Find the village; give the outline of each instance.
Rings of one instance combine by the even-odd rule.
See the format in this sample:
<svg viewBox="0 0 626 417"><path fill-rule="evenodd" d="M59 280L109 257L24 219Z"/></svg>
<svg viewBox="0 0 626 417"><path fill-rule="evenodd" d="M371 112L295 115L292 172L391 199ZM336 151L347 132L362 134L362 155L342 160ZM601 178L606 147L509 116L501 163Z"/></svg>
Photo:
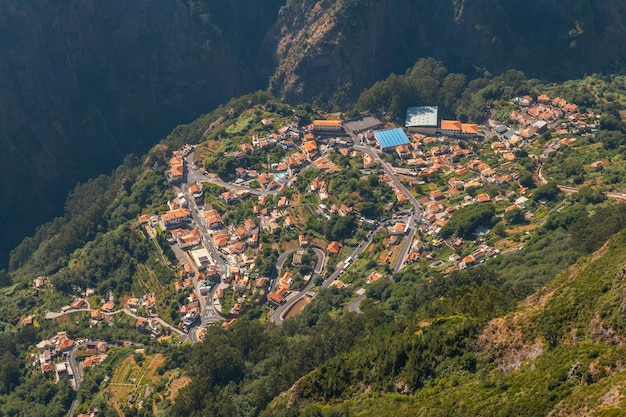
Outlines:
<svg viewBox="0 0 626 417"><path fill-rule="evenodd" d="M404 128L386 124L369 115L347 120L319 119L301 127L298 117L280 119L272 114L260 120L263 131L226 144L231 149L220 156L230 166L220 175L207 169L202 159L196 157L204 145L188 145L172 153L166 174L175 197L168 201L168 212L140 214L138 222L145 235L165 252L172 250L178 277L166 292L179 301L178 311L164 316L157 293L131 294L119 301L87 289L69 305L46 315L47 320L78 312L89 313L90 326L110 326L122 316L134 322L135 331L157 339L174 336L180 343L201 341L206 326L217 322L225 331L246 311L260 306L276 324L300 312L322 287L353 288L360 302L367 286L418 262L442 273L471 267L508 251L521 250L531 228L510 224L500 236L490 230L491 225L480 225L468 236L446 233L446 228L459 210L476 205L494 205L496 218L506 220L509 212L517 211L519 223L529 224L537 212L545 211L545 201L534 201L521 177L519 162L547 131L549 139L538 143L546 153L575 142L575 136L595 131L600 114L578 112L577 105L544 95L517 97L509 103L515 107L506 123L490 119L488 124L479 125L439 119L436 105L409 108ZM53 372L56 378L71 377L77 386L76 375L106 358L107 342L73 341L63 331L49 340L39 342L33 361L44 374ZM35 292L51 285L45 277L38 277L33 284ZM372 205L358 199L358 193L370 194ZM24 317L21 326L32 326L35 316ZM325 223L331 223L342 232L324 231ZM539 170L534 182L545 184ZM79 363L73 356L80 348ZM358 313L358 303L349 307Z"/></svg>

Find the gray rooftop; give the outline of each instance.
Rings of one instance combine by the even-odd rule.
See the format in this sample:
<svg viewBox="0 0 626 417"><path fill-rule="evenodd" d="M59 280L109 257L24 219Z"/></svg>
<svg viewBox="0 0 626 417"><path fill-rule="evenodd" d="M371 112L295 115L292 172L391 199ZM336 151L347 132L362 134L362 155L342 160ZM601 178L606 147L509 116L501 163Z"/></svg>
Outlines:
<svg viewBox="0 0 626 417"><path fill-rule="evenodd" d="M382 122L378 119L374 117L370 116L364 116L349 120L344 122L343 125L347 132L361 132L369 129L373 129L382 126Z"/></svg>

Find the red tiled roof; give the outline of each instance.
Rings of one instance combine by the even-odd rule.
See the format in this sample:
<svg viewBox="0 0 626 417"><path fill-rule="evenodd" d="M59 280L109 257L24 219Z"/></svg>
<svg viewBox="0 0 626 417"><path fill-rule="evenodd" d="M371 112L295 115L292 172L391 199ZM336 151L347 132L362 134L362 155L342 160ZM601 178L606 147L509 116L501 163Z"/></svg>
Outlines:
<svg viewBox="0 0 626 417"><path fill-rule="evenodd" d="M461 122L456 120L441 120L441 128L442 130L461 131Z"/></svg>

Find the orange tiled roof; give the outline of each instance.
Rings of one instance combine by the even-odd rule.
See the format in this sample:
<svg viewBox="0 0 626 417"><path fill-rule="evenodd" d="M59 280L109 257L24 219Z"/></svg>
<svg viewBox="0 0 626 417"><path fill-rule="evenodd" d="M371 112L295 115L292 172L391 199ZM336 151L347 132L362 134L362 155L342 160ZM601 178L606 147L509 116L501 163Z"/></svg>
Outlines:
<svg viewBox="0 0 626 417"><path fill-rule="evenodd" d="M540 96L539 94L537 101L542 102L549 102L551 100L550 97L545 94L541 94Z"/></svg>
<svg viewBox="0 0 626 417"><path fill-rule="evenodd" d="M98 356L96 356L86 357L83 363L83 367L90 367L94 365L99 364L101 358Z"/></svg>
<svg viewBox="0 0 626 417"><path fill-rule="evenodd" d="M478 125L476 124L461 124L461 129L462 133L467 134L478 134Z"/></svg>
<svg viewBox="0 0 626 417"><path fill-rule="evenodd" d="M303 146L304 150L308 152L312 151L317 150L317 143L313 140L309 141L303 142Z"/></svg>
<svg viewBox="0 0 626 417"><path fill-rule="evenodd" d="M452 120L441 120L441 128L442 130L461 131L461 123L460 121Z"/></svg>
<svg viewBox="0 0 626 417"><path fill-rule="evenodd" d="M274 302L278 304L282 303L283 299L283 297L278 294L274 292L270 292L267 297L268 297L269 300Z"/></svg>
<svg viewBox="0 0 626 417"><path fill-rule="evenodd" d="M328 254L329 253L334 254L339 253L342 247L341 243L336 241L332 241L327 247Z"/></svg>
<svg viewBox="0 0 626 417"><path fill-rule="evenodd" d="M192 214L191 213L190 209L186 208L180 208L182 209L171 210L167 212L161 216L163 222L167 222L172 221L176 219L179 219L188 217Z"/></svg>
<svg viewBox="0 0 626 417"><path fill-rule="evenodd" d="M313 124L314 128L319 126L320 128L321 126L328 127L339 127L343 126L341 120L315 120Z"/></svg>

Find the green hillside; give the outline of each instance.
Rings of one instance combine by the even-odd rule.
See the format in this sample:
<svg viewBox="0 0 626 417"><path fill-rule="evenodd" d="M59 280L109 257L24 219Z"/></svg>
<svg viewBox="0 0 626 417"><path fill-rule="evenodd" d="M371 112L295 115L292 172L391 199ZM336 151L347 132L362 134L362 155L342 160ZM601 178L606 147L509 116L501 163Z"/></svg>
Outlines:
<svg viewBox="0 0 626 417"><path fill-rule="evenodd" d="M392 332L377 340L369 338L358 347L301 378L291 389L274 402L265 415L301 415L401 416L422 415L443 416L460 415L493 416L516 415L538 416L551 415L621 415L624 406L622 392L626 379L621 362L625 354L623 313L624 275L626 264L626 231L622 231L595 253L582 259L562 273L546 287L526 299L511 313L474 327L467 317L439 317L434 320L406 325L400 337ZM409 368L409 364L438 359L442 362L437 369L422 369L421 373L400 373L384 391L374 381L400 365ZM398 355L387 370L378 368L376 347L380 342L393 356L398 340L415 346L400 364ZM460 346L449 335L468 337L472 341ZM415 384L415 376L426 378L423 384ZM474 334L468 333L467 328L474 328Z"/></svg>
<svg viewBox="0 0 626 417"><path fill-rule="evenodd" d="M157 5L149 1L44 0L36 3L17 0L6 0L0 25L0 102L0 144L5 151L0 156L0 173L4 180L0 192L0 225L5 234L0 246L0 264L5 265L11 249L43 223L63 214L65 195L78 183L111 171L128 153L143 154L177 125L188 122L232 98L262 88L294 106L307 101L329 109L353 104L363 90L392 73L403 74L418 58L435 57L451 70L471 79L516 68L538 79L558 81L593 73L620 71L626 55L624 2L580 0L554 1L532 0L520 5L509 1L357 0L323 1L249 0L164 0ZM459 77L447 80L447 106L457 98ZM15 207L16 202L29 205L29 216L23 216Z"/></svg>
<svg viewBox="0 0 626 417"><path fill-rule="evenodd" d="M36 416L48 401L55 403L49 415L62 416L75 399L78 412L93 412L100 417L162 415L184 416L399 415L533 415L560 414L609 413L620 404L623 327L623 271L626 260L626 206L623 202L625 132L618 111L624 99L624 77L595 75L563 85L541 84L516 71L469 81L430 58L418 61L407 74L384 79L362 94L357 109L377 114L388 127L402 121L402 107L421 99L440 104L445 115L478 122L482 117L520 131L524 128L510 116L523 110L517 96L562 95L579 107L566 115L553 104L543 106L562 115L544 132L499 153L503 140L495 130L480 140L411 135L412 163L397 152L380 153L381 161L366 162L369 149L344 136L337 138L311 134L313 119L346 119L360 112L330 113L308 103L292 107L262 91L235 99L189 124L180 126L143 158L130 156L108 176L101 176L76 187L66 200L64 216L44 225L12 251L8 272L0 272L0 343L3 348L0 414ZM45 366L62 364L67 356L58 352L51 363L44 363L46 346L66 339L107 341L109 348L101 366L89 368L77 393ZM183 248L182 235L197 229L205 242L222 248L211 262L229 267L215 272L192 255L199 241ZM209 311L198 300L200 280L216 301L199 330L184 323L189 310ZM204 219L166 225L184 197L201 184L200 193L186 206ZM414 207L391 178L397 175L424 212L418 223L411 220ZM304 297L285 317L276 316L288 292ZM187 178L175 180L172 173L184 154ZM205 231L199 226L208 215L216 225ZM406 242L414 258L399 257ZM395 165L401 173L391 175L382 163ZM92 353L78 347L80 361ZM308 154L312 140L321 152ZM547 178L539 178L538 158Z"/></svg>

